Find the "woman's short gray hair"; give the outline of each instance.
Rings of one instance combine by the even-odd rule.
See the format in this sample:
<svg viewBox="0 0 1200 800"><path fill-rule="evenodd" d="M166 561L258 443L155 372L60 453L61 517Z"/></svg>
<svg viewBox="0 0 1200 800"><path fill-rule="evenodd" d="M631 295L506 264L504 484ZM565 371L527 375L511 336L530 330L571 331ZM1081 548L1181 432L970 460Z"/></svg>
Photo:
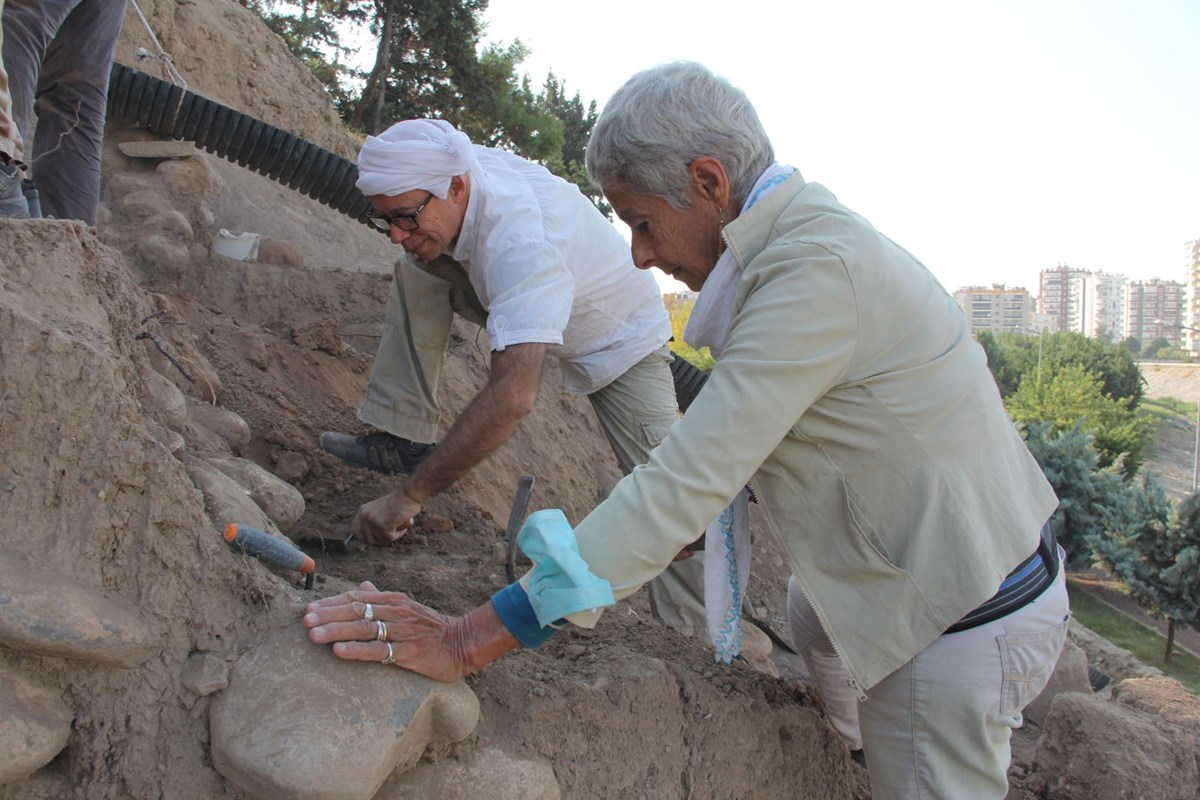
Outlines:
<svg viewBox="0 0 1200 800"><path fill-rule="evenodd" d="M617 183L633 191L664 197L674 208L689 208L689 164L698 157L711 156L720 161L729 176L734 202L740 207L759 175L774 161L773 149L756 112L745 93L698 63L681 61L659 65L635 74L609 99L593 128L585 155L588 177L594 184Z"/></svg>

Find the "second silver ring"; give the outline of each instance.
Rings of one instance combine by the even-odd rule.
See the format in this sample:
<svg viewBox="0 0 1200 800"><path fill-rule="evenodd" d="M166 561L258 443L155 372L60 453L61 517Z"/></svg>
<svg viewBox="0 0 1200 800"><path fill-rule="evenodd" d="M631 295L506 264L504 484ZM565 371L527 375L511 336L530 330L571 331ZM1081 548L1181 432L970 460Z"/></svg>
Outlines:
<svg viewBox="0 0 1200 800"><path fill-rule="evenodd" d="M378 641L387 641L387 635L388 635L386 623L381 620L375 620L376 632L375 639Z"/></svg>

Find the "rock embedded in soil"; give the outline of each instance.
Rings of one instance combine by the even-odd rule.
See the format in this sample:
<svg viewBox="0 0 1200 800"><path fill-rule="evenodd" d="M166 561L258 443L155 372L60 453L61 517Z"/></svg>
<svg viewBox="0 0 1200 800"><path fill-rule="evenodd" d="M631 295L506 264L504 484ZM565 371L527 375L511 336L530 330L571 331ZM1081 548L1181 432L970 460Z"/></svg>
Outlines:
<svg viewBox="0 0 1200 800"><path fill-rule="evenodd" d="M184 463L190 478L203 494L207 513L219 530L232 523L257 528L278 536L279 532L273 521L251 497L248 489L215 467L200 459L185 456Z"/></svg>
<svg viewBox="0 0 1200 800"><path fill-rule="evenodd" d="M1133 678L1122 681L1112 689L1112 697L1115 701L1151 714L1159 715L1167 722L1189 731L1200 743L1200 699L1175 679Z"/></svg>
<svg viewBox="0 0 1200 800"><path fill-rule="evenodd" d="M335 356L340 354L342 346L339 325L335 318L323 318L293 329L292 334L292 340L299 348L322 351Z"/></svg>
<svg viewBox="0 0 1200 800"><path fill-rule="evenodd" d="M207 696L228 686L230 667L224 656L218 653L200 652L189 656L181 677L182 685L199 696Z"/></svg>
<svg viewBox="0 0 1200 800"><path fill-rule="evenodd" d="M1056 697L1046 718L1034 761L1034 770L1047 786L1046 796L1054 800L1123 800L1127 798L1154 798L1158 800L1194 800L1200 792L1200 785L1192 736L1179 736L1180 730L1149 714L1086 693L1066 692Z"/></svg>
<svg viewBox="0 0 1200 800"><path fill-rule="evenodd" d="M142 400L152 418L169 429L178 432L184 431L188 414L186 397L174 383L152 368L147 367L142 370Z"/></svg>
<svg viewBox="0 0 1200 800"><path fill-rule="evenodd" d="M386 664L337 660L329 646L313 644L300 624L268 633L255 648L235 662L228 687L213 698L210 714L213 764L221 774L256 798L304 797L308 800L370 800L393 771L406 770L417 762L428 745L461 740L471 734L479 720L479 701L464 682L441 683Z"/></svg>
<svg viewBox="0 0 1200 800"><path fill-rule="evenodd" d="M552 765L545 759L516 758L493 746L479 751L466 760L443 759L432 763L421 763L385 784L373 800L408 800L412 798L486 798L490 800L560 800L561 794Z"/></svg>
<svg viewBox="0 0 1200 800"><path fill-rule="evenodd" d="M306 459L299 453L289 450L283 450L276 456L275 475L282 480L291 483L298 481L305 477L309 470L309 465Z"/></svg>
<svg viewBox="0 0 1200 800"><path fill-rule="evenodd" d="M128 157L135 158L171 159L193 157L197 152L193 143L185 141L135 141L133 142L121 142L118 146L119 150Z"/></svg>
<svg viewBox="0 0 1200 800"><path fill-rule="evenodd" d="M238 483L256 504L281 531L290 530L303 515L305 507L303 495L295 488L253 462L241 458L212 457L205 459L207 463Z"/></svg>
<svg viewBox="0 0 1200 800"><path fill-rule="evenodd" d="M251 432L249 426L241 416L231 411L209 403L188 398L186 408L188 421L204 427L221 438L233 454L241 454L251 442Z"/></svg>
<svg viewBox="0 0 1200 800"><path fill-rule="evenodd" d="M7 555L0 565L0 644L21 651L120 667L133 667L144 661L156 647L148 628L133 608L106 598L69 577Z"/></svg>
<svg viewBox="0 0 1200 800"><path fill-rule="evenodd" d="M22 781L49 762L66 746L71 730L72 714L57 691L43 686L13 667L0 666L0 786Z"/></svg>

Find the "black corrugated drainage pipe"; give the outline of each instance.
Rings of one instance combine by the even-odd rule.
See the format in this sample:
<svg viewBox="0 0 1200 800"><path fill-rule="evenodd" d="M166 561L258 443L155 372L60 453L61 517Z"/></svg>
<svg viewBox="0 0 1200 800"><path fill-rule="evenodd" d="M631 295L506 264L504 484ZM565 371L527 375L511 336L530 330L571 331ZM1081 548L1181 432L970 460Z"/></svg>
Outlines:
<svg viewBox="0 0 1200 800"><path fill-rule="evenodd" d="M272 179L364 224L370 225L366 217L374 208L355 186L358 175L356 164L323 148L250 116L145 73L114 62L110 75L106 114L169 139L192 141L198 147Z"/></svg>

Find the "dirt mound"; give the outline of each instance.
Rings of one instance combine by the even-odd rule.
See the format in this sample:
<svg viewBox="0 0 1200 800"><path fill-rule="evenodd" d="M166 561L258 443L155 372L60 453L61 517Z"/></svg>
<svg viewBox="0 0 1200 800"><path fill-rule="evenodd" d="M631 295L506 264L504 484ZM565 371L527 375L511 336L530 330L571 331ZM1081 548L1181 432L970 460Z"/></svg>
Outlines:
<svg viewBox="0 0 1200 800"><path fill-rule="evenodd" d="M38 575L55 604L83 593L124 610L130 621L105 631L104 647L50 654L44 623L20 642L8 635L0 652L0 670L6 679L59 698L70 724L65 746L50 763L7 789L10 797L86 797L245 796L213 770L206 754L208 694L182 679L197 654L230 663L270 629L295 623L306 593L225 547L184 462L220 448L164 403L160 382L169 381L192 403L212 402L245 418L252 434L242 453L272 470L290 453L308 465L297 485L307 500L305 515L289 533L303 540L307 532L341 531L359 503L384 491L388 481L319 455L312 444L320 427L348 428L370 359L362 352L307 335L303 318L262 320L254 317L258 286L275 290L286 268L216 260L206 267L206 282L218 296L238 285L246 305L215 308L176 287L140 287L121 257L78 225L49 222L0 223L2 358L6 403L0 425L10 466L4 487L11 522L2 534L5 570ZM721 796L748 777L741 764L756 754L766 727L775 743L763 757L772 767L755 780L766 796L785 796L788 787L842 785L832 796L851 796L852 768L803 686L771 682L744 668L715 668L706 648L652 622L641 600L617 609L597 632L565 636L541 651L519 654L470 680L483 704L483 721L472 740L429 759L469 760L473 748L486 746L549 761L565 796L611 795L618 786L646 788L654 796L679 796L681 780L712 787L689 796ZM549 385L546 400L512 446L420 516L414 533L389 550L330 555L310 548L318 563L318 592L338 591L367 578L451 612L468 610L504 584L503 571L491 554L516 474L539 474L538 505L560 505L577 518L616 475L609 452L584 403L555 397ZM379 277L333 270L308 276L327 298L346 297L356 310L381 297ZM483 377L474 340L457 336L446 404L455 412ZM46 617L68 637L77 633L50 609ZM3 635L20 623L0 616ZM203 378L190 383L176 363Z"/></svg>

